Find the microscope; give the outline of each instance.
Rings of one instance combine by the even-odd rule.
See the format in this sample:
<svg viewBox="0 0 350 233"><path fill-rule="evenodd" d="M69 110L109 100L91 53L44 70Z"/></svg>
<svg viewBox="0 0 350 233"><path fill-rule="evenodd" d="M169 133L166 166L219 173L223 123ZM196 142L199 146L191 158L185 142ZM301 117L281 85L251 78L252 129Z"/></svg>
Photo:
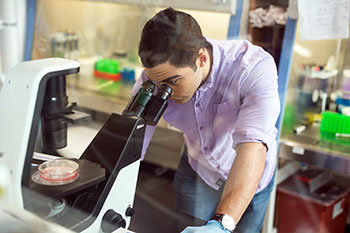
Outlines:
<svg viewBox="0 0 350 233"><path fill-rule="evenodd" d="M38 173L38 166L34 166L33 154L36 147L38 135L41 136L41 146L45 154L67 146L67 131L69 115L74 114L74 104L69 104L68 98L66 94L66 75L77 73L80 67L78 62L60 58L50 58L20 63L7 73L0 95L0 164L7 168L11 185L7 203L35 214L50 222L56 223L75 232L111 232L121 228L127 228L134 212L133 203L145 130L146 125L156 125L167 107L167 101L173 91L167 84L157 88L150 80L143 83L136 95L132 97L122 114L112 113L94 138L79 158L71 160L79 165L78 174L73 182L57 185L47 185L34 175Z"/></svg>

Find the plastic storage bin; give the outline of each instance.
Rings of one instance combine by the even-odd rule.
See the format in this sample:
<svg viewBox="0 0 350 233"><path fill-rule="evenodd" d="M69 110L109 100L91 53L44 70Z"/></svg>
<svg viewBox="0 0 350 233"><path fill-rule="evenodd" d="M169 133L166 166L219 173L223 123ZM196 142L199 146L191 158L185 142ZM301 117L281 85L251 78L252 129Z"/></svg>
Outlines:
<svg viewBox="0 0 350 233"><path fill-rule="evenodd" d="M323 172L316 170L307 170L298 172L277 186L277 225L278 233L344 233L345 229L349 205L348 204L348 188L338 184Z"/></svg>

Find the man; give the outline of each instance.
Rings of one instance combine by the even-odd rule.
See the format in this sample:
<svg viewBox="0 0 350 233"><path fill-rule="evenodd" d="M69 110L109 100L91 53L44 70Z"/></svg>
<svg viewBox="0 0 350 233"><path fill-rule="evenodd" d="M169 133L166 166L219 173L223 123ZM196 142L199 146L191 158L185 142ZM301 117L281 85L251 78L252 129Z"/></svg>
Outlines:
<svg viewBox="0 0 350 233"><path fill-rule="evenodd" d="M169 85L173 91L168 107L163 116L165 120L183 132L186 145L174 181L178 210L208 221L204 227L188 227L182 232L260 232L273 183L276 164L276 139L277 131L274 126L279 113L279 103L276 66L271 56L262 49L244 40L230 41L219 41L207 39L203 36L200 27L193 17L183 12L168 8L157 14L147 22L143 29L138 52L145 70L136 82L133 93L137 91L143 81L150 80L158 86L165 84ZM154 128L148 127L146 131L143 153L144 155Z"/></svg>

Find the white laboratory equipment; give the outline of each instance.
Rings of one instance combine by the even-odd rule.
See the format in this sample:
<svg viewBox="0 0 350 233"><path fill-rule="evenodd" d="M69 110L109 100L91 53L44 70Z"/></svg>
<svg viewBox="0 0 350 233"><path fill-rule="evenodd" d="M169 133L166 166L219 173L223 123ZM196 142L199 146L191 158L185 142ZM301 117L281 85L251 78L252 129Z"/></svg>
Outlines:
<svg viewBox="0 0 350 233"><path fill-rule="evenodd" d="M25 31L26 13L26 0L0 0L0 90L5 77L4 74L11 68L19 62L23 60L24 56Z"/></svg>
<svg viewBox="0 0 350 233"><path fill-rule="evenodd" d="M35 166L37 160L43 160L44 156L33 156L38 135L41 127L42 149L57 149L66 146L66 133L67 127L66 118L73 113L73 105L69 104L65 89L65 76L79 71L79 62L60 58L50 58L19 63L7 73L3 88L0 94L0 108L4 114L0 114L0 166L4 167L11 185L6 187L8 193L2 200L15 208L31 212L48 221L78 232L110 232L120 229L127 229L130 219L134 212L133 204L145 129L146 125L156 125L167 106L167 100L173 90L165 85L157 90L157 94L153 95L154 85L149 82L143 84L139 91L130 101L123 114L112 113L95 137L82 154L79 159L71 159L75 173L73 182L54 183L61 180L54 179L49 182L40 182L40 178L46 180L53 178L40 173L37 177L38 166ZM49 169L62 169L51 163ZM64 166L68 163L58 163Z"/></svg>

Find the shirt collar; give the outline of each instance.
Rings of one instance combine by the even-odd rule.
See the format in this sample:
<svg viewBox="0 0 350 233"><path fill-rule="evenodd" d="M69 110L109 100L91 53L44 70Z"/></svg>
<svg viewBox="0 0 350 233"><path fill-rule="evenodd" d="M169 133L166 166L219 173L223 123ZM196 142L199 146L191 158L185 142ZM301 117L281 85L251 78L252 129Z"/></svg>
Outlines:
<svg viewBox="0 0 350 233"><path fill-rule="evenodd" d="M209 43L211 44L212 48L212 60L211 69L207 79L205 82L198 90L203 91L205 91L213 87L215 83L215 79L217 75L218 69L220 63L221 57L219 53L219 49L217 43L213 40L206 38Z"/></svg>

